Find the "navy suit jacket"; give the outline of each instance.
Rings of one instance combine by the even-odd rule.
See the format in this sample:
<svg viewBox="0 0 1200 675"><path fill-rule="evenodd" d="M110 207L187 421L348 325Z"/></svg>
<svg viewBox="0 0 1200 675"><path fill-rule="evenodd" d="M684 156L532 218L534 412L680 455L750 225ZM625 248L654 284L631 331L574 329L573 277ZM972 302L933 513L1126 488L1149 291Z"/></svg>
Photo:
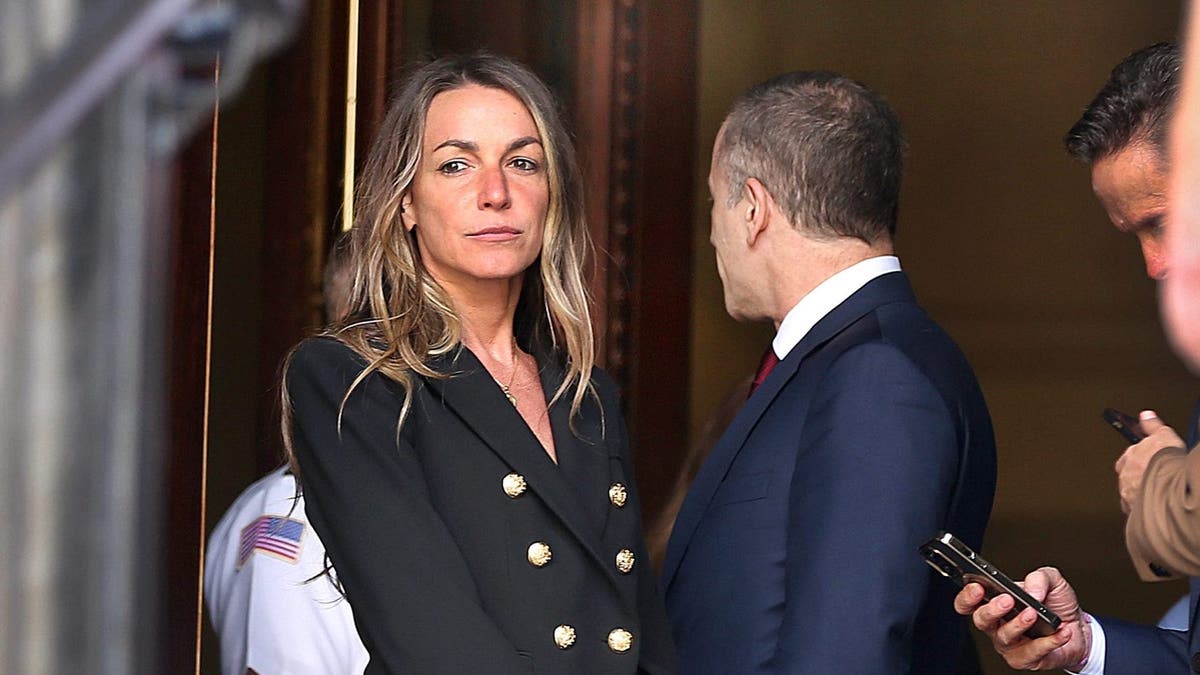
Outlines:
<svg viewBox="0 0 1200 675"><path fill-rule="evenodd" d="M967 361L953 342L918 306L906 276L898 271L872 280L817 323L755 391L701 469L681 509L669 543L662 580L683 673L954 673L966 635L966 624L953 610L954 585L936 576L916 551L937 530L947 530L979 548L992 503L996 475L993 431L982 395Z"/></svg>
<svg viewBox="0 0 1200 675"><path fill-rule="evenodd" d="M1190 581L1189 627L1187 631L1168 630L1148 625L1135 624L1107 617L1100 618L1106 638L1105 672L1136 675L1145 674L1200 672L1200 631L1197 631L1197 610L1200 605L1200 578L1192 577ZM1200 403L1193 412L1186 439L1187 448L1193 448L1200 439Z"/></svg>

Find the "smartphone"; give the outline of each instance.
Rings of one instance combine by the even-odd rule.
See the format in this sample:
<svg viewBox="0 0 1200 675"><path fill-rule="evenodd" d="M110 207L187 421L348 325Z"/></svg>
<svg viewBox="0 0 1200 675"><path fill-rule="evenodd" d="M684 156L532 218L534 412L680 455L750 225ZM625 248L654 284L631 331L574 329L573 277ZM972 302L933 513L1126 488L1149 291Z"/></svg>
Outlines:
<svg viewBox="0 0 1200 675"><path fill-rule="evenodd" d="M1110 425L1127 441L1131 444L1135 444L1146 438L1138 419L1128 414L1113 408L1105 408L1102 413L1102 418Z"/></svg>
<svg viewBox="0 0 1200 675"><path fill-rule="evenodd" d="M1027 593L1015 582L981 557L964 543L949 533L939 532L919 549L926 562L939 573L955 582L961 587L972 582L978 583L983 587L986 599L989 600L1002 594L1008 594L1014 598L1014 607L1005 617L1006 621L1014 618L1027 607L1033 607L1039 619L1024 633L1031 638L1047 636L1053 634L1061 624L1061 619Z"/></svg>

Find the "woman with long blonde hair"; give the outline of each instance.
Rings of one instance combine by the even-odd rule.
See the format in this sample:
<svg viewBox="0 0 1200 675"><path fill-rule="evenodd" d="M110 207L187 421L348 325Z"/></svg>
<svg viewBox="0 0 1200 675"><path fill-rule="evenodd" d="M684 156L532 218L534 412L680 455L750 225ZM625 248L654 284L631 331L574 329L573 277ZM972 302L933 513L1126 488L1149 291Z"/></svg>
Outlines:
<svg viewBox="0 0 1200 675"><path fill-rule="evenodd" d="M390 108L358 184L352 243L355 277L349 317L294 349L285 374L285 441L302 484L309 518L327 548L372 661L366 672L475 673L596 673L673 672L676 662L640 528L640 511L616 387L595 367L585 272L590 256L578 166L551 93L534 74L504 57L478 55L441 59L413 71Z"/></svg>

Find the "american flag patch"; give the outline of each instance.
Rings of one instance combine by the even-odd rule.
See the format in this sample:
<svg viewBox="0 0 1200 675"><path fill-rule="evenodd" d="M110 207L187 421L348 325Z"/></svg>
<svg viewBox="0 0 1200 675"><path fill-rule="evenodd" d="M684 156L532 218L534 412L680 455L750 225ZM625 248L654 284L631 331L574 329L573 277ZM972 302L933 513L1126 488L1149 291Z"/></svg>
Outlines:
<svg viewBox="0 0 1200 675"><path fill-rule="evenodd" d="M298 563L302 540L306 527L302 521L279 516L264 515L242 529L237 566L239 570L254 552L261 552L293 564Z"/></svg>

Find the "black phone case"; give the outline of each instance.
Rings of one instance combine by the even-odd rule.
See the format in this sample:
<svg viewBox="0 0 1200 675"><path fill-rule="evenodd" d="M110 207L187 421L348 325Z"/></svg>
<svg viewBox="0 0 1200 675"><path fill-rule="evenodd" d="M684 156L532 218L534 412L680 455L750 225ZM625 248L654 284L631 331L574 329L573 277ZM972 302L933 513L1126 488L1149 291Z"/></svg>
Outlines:
<svg viewBox="0 0 1200 675"><path fill-rule="evenodd" d="M1102 412L1102 418L1109 424L1127 441L1132 444L1136 444L1145 438L1146 434L1142 432L1139 420L1128 414L1113 408L1105 408Z"/></svg>
<svg viewBox="0 0 1200 675"><path fill-rule="evenodd" d="M1027 594L1021 587L951 534L940 532L920 547L920 552L927 563L942 575L954 581L961 587L972 582L979 583L984 589L985 595L988 600L1002 594L1010 594L1014 599L1014 608L1005 616L1005 620L1011 620L1027 607L1033 607L1039 618L1025 633L1031 637L1041 637L1053 634L1061 624L1061 619L1042 604Z"/></svg>

